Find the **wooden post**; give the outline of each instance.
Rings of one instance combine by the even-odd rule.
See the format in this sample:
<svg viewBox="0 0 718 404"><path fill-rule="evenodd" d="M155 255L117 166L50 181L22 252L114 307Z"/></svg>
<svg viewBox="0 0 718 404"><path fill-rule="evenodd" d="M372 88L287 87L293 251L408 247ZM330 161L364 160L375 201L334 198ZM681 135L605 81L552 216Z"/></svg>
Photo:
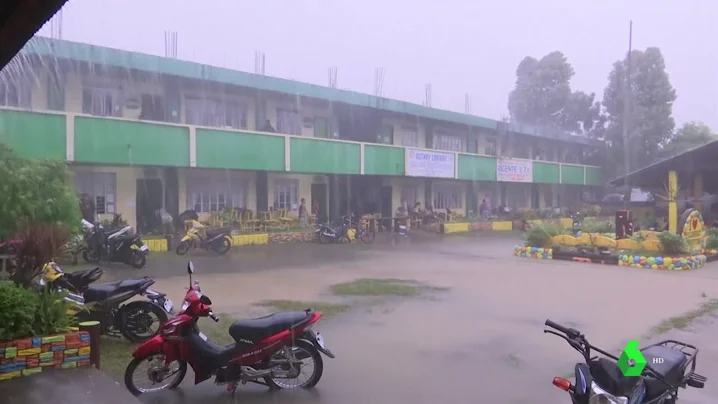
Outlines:
<svg viewBox="0 0 718 404"><path fill-rule="evenodd" d="M100 371L100 339L101 329L99 321L87 321L79 324L80 331L85 331L89 333L90 339L90 346L91 350L90 355L90 361L91 365L95 366Z"/></svg>

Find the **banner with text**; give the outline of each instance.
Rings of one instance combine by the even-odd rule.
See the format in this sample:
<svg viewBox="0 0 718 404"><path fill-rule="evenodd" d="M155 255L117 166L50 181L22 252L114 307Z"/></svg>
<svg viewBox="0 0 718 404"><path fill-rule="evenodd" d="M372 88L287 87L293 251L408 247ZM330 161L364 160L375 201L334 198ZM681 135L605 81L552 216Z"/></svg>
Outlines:
<svg viewBox="0 0 718 404"><path fill-rule="evenodd" d="M455 153L449 153L412 149L406 149L405 155L406 173L407 176L439 178L455 178Z"/></svg>
<svg viewBox="0 0 718 404"><path fill-rule="evenodd" d="M523 182L532 183L532 162L525 160L497 159L497 180L504 182Z"/></svg>

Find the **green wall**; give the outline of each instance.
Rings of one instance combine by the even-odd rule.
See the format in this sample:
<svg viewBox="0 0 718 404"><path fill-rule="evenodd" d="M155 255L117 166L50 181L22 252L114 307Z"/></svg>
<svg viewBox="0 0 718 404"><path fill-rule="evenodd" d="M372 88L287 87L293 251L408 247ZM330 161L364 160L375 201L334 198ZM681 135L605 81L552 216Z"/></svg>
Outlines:
<svg viewBox="0 0 718 404"><path fill-rule="evenodd" d="M482 181L497 181L497 163L496 158L490 157L459 154L458 157L458 178L463 180Z"/></svg>
<svg viewBox="0 0 718 404"><path fill-rule="evenodd" d="M196 133L196 151L197 167L212 168L220 168L250 170L285 171L285 138L281 136L262 135L253 133L215 130L197 128Z"/></svg>
<svg viewBox="0 0 718 404"><path fill-rule="evenodd" d="M98 163L103 164L170 166L189 167L189 127L174 126L132 121L76 116L74 124L74 158L76 162Z"/></svg>
<svg viewBox="0 0 718 404"><path fill-rule="evenodd" d="M0 142L4 143L20 155L24 157L66 160L66 119L65 115L5 110L0 110Z"/></svg>
<svg viewBox="0 0 718 404"><path fill-rule="evenodd" d="M541 183L556 184L560 183L560 165L553 163L537 162L533 162L532 166L533 176L533 183Z"/></svg>
<svg viewBox="0 0 718 404"><path fill-rule="evenodd" d="M403 176L405 172L405 152L403 148L386 146L366 145L364 148L364 175L380 175Z"/></svg>
<svg viewBox="0 0 718 404"><path fill-rule="evenodd" d="M586 185L593 185L598 186L603 185L601 169L597 167L590 167L586 166Z"/></svg>
<svg viewBox="0 0 718 404"><path fill-rule="evenodd" d="M565 165L561 165L561 183L565 184L582 185L584 184L584 166Z"/></svg>
<svg viewBox="0 0 718 404"><path fill-rule="evenodd" d="M360 174L360 145L357 143L347 143L324 140L308 139L292 137L290 141L290 160L292 172L307 173L350 174Z"/></svg>

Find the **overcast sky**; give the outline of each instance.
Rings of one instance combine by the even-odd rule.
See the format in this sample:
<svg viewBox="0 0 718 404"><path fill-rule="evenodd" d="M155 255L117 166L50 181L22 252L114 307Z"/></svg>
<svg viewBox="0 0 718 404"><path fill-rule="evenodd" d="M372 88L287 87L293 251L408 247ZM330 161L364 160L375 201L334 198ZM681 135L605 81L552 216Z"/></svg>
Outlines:
<svg viewBox="0 0 718 404"><path fill-rule="evenodd" d="M178 31L178 55L180 59L253 72L255 50L263 51L266 56L266 74L275 76L326 85L329 66L338 67L338 87L370 93L374 92L374 68L385 67L384 96L419 103L424 99L424 85L431 82L433 89L432 102L434 107L464 112L464 93L471 93L473 114L498 119L507 114L507 95L514 85L516 64L526 55L538 57L555 50L564 51L576 72L572 84L573 88L602 94L612 63L624 56L628 45L628 21L634 20L634 50L656 45L663 51L671 81L679 94L673 111L677 122L701 120L718 129L718 46L718 0L611 0L593 1L567 0L365 0L359 1L334 0L70 0L63 12L63 39L164 56L164 30ZM48 24L39 34L50 36Z"/></svg>

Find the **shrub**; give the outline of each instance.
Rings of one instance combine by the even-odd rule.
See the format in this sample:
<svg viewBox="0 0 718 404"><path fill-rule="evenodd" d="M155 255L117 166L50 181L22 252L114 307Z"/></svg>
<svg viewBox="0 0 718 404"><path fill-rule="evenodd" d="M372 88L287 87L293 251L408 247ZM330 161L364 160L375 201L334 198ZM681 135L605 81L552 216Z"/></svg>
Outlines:
<svg viewBox="0 0 718 404"><path fill-rule="evenodd" d="M525 236L526 244L535 247L551 247L551 238L557 235L566 234L566 229L559 224L538 224L533 226L526 232Z"/></svg>
<svg viewBox="0 0 718 404"><path fill-rule="evenodd" d="M47 288L37 292L6 281L0 281L0 288L0 329L0 341L4 341L35 336L45 336L65 332L69 329L72 318L67 311L69 303L64 300L65 293L53 291Z"/></svg>
<svg viewBox="0 0 718 404"><path fill-rule="evenodd" d="M615 233L615 223L611 221L596 221L588 220L590 221L585 221L581 227L581 231L589 233L601 233L599 234L608 233Z"/></svg>
<svg viewBox="0 0 718 404"><path fill-rule="evenodd" d="M716 235L708 235L706 241L706 243L705 248L710 249L718 249L718 236Z"/></svg>
<svg viewBox="0 0 718 404"><path fill-rule="evenodd" d="M38 307L35 314L34 329L34 335L39 335L44 336L67 331L69 329L72 317L67 312L69 304L64 298L68 292L58 292L48 288L44 288L37 296Z"/></svg>
<svg viewBox="0 0 718 404"><path fill-rule="evenodd" d="M38 295L32 291L18 286L11 282L0 282L0 341L6 341L18 338L28 337L34 335L35 316L39 306L38 299Z"/></svg>
<svg viewBox="0 0 718 404"><path fill-rule="evenodd" d="M673 254L680 254L686 252L686 244L684 239L681 235L667 231L662 231L658 236L662 251L666 254L672 255Z"/></svg>

